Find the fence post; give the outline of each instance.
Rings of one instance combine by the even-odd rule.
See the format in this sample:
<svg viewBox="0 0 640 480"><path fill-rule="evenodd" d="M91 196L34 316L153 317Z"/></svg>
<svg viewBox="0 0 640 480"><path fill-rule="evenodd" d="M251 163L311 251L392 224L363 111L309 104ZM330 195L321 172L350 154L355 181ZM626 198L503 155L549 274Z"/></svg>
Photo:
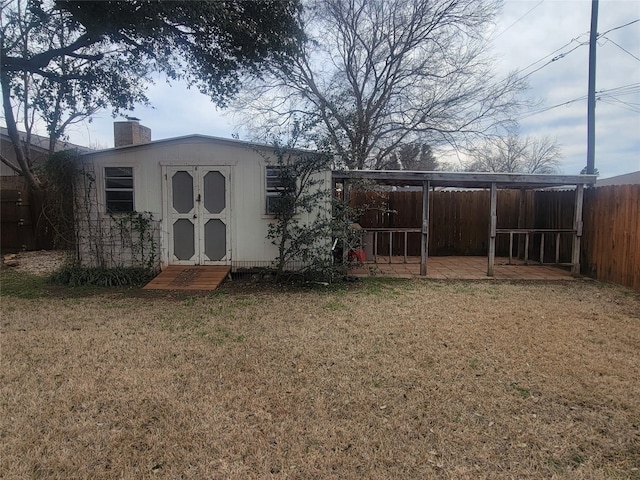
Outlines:
<svg viewBox="0 0 640 480"><path fill-rule="evenodd" d="M580 274L580 250L582 231L583 226L582 217L584 190L584 185L579 183L576 187L575 202L573 228L574 232L573 235L572 258L572 267L571 271L572 275L577 276Z"/></svg>
<svg viewBox="0 0 640 480"><path fill-rule="evenodd" d="M427 276L427 262L428 254L429 232L429 199L430 181L423 181L422 190L422 221L421 244L421 253L420 276Z"/></svg>
<svg viewBox="0 0 640 480"><path fill-rule="evenodd" d="M519 191L519 200L518 215L517 228L520 229L525 228L525 221L526 197L527 193L526 189L522 188ZM516 255L518 259L522 258L523 240L521 235L519 235L515 238L517 238L517 255Z"/></svg>
<svg viewBox="0 0 640 480"><path fill-rule="evenodd" d="M342 264L347 266L348 258L348 250L349 250L347 241L349 237L349 227L345 218L342 245ZM350 206L349 184L349 180L345 178L343 181L343 202L345 210L347 212Z"/></svg>
<svg viewBox="0 0 640 480"><path fill-rule="evenodd" d="M489 244L487 276L494 276L495 253L496 241L497 211L497 188L496 183L492 183L490 193L490 213L489 236Z"/></svg>

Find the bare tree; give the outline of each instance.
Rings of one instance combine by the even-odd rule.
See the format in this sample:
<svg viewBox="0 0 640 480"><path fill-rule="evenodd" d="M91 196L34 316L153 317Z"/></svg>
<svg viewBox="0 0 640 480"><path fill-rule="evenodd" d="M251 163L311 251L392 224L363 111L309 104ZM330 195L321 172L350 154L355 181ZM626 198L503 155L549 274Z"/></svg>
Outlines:
<svg viewBox="0 0 640 480"><path fill-rule="evenodd" d="M389 158L381 164L381 168L385 169L400 170L429 171L435 171L441 168L440 164L433 153L432 148L426 144L422 144L418 142L404 144L398 147L394 152L390 154Z"/></svg>
<svg viewBox="0 0 640 480"><path fill-rule="evenodd" d="M517 95L524 86L514 75L499 82L493 78L483 34L497 13L501 2L493 0L317 0L307 5L305 22L308 39L293 66L283 70L270 70L270 76L251 84L237 106L261 124L280 126L295 117L310 117L318 120L323 132L344 165L349 168L380 168L401 145L419 142L435 146L445 143L455 144L463 137L494 134L510 124L510 116L518 106Z"/></svg>
<svg viewBox="0 0 640 480"><path fill-rule="evenodd" d="M471 160L465 167L465 171L492 172L525 173L548 174L557 173L559 169L559 162L561 154L559 146L556 141L546 137L539 138L527 137L523 138L517 135L512 135L502 138L492 138L470 152Z"/></svg>
<svg viewBox="0 0 640 480"><path fill-rule="evenodd" d="M553 140L546 136L541 138L526 138L525 143L528 139L528 148L526 152L525 159L526 171L530 173L551 174L558 172L561 155L561 150L556 140Z"/></svg>

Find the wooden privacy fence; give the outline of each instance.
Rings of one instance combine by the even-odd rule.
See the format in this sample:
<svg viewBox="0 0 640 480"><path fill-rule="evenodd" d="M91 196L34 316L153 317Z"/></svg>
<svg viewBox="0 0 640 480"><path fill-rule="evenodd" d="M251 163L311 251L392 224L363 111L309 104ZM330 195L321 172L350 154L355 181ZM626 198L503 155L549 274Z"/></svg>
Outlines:
<svg viewBox="0 0 640 480"><path fill-rule="evenodd" d="M432 191L429 207L429 256L457 255L466 256L487 255L489 227L487 218L490 207L490 191L479 191ZM403 191L375 192L355 192L351 194L351 205L355 207L367 207L358 221L364 229L420 229L422 222L422 193L418 191ZM497 203L498 226L502 228L516 228L521 226L518 222L520 191L514 190L499 190ZM412 256L420 256L420 230L407 234L407 255ZM404 232L398 232L391 235L392 254L398 256L404 255ZM509 237L501 235L497 237L496 253L501 256L509 256ZM388 235L379 235L379 251L387 254L390 241ZM533 215L529 208L523 212L522 222L527 220ZM530 199L532 192L526 192L526 196Z"/></svg>
<svg viewBox="0 0 640 480"><path fill-rule="evenodd" d="M583 230L581 254L581 273L591 276L597 279L616 283L640 290L640 185L621 185L592 188L585 191L583 214ZM547 227L553 227L568 223L572 214L573 192L542 192L535 193L535 223ZM566 249L571 245L562 244L560 249Z"/></svg>
<svg viewBox="0 0 640 480"><path fill-rule="evenodd" d="M602 187L587 191L583 215L584 225L582 256L582 272L600 280L613 282L633 288L640 291L640 184Z"/></svg>
<svg viewBox="0 0 640 480"><path fill-rule="evenodd" d="M640 184L592 188L586 189L584 197L581 257L581 273L600 280L613 282L640 290ZM572 235L575 191L540 191L498 190L497 219L498 234L496 240L496 255L508 257L510 253L515 256L539 261L541 257L545 263L569 263L571 259ZM458 255L488 255L488 230L487 213L490 207L490 193L484 190L469 191L432 191L429 209L429 256ZM420 256L420 236L422 197L421 191L369 191L352 193L350 199L352 206L368 207L358 221L364 229L401 229L391 235L379 233L378 238L378 253L388 256L390 243L392 255L402 257L405 253L405 236L407 256ZM514 229L524 232L515 236L510 249L511 237L507 232ZM556 230L566 230L566 234L559 234ZM403 230L413 230L406 234Z"/></svg>
<svg viewBox="0 0 640 480"><path fill-rule="evenodd" d="M0 177L0 249L4 252L13 252L23 250L53 249L53 230L42 214L46 200L46 191L34 191L29 189L24 178L19 176Z"/></svg>

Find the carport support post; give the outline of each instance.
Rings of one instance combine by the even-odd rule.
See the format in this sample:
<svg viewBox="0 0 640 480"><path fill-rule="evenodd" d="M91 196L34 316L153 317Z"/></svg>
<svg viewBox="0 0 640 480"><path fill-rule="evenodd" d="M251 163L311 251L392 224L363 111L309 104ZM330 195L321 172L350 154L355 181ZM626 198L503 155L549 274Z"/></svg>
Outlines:
<svg viewBox="0 0 640 480"><path fill-rule="evenodd" d="M490 193L490 213L489 232L488 255L488 263L487 276L494 276L495 253L496 241L497 208L497 188L496 183L492 183Z"/></svg>
<svg viewBox="0 0 640 480"><path fill-rule="evenodd" d="M581 239L583 226L582 217L584 190L584 184L578 184L576 187L575 203L573 227L574 232L573 236L572 255L572 267L571 271L572 275L576 276L580 275L580 257Z"/></svg>
<svg viewBox="0 0 640 480"><path fill-rule="evenodd" d="M522 187L519 191L519 204L518 219L517 228L520 229L525 227L525 218L526 196L527 190ZM523 239L521 235L517 235L517 258L520 259L523 255Z"/></svg>
<svg viewBox="0 0 640 480"><path fill-rule="evenodd" d="M347 265L348 259L348 245L349 231L350 227L347 223L347 219L345 215L344 226L342 248L343 246L342 259L343 265ZM349 181L346 177L343 180L343 199L344 213L348 212L350 200L349 189Z"/></svg>
<svg viewBox="0 0 640 480"><path fill-rule="evenodd" d="M430 181L423 181L422 192L422 223L421 246L421 253L420 276L427 276L427 261L428 255L429 233L429 199Z"/></svg>

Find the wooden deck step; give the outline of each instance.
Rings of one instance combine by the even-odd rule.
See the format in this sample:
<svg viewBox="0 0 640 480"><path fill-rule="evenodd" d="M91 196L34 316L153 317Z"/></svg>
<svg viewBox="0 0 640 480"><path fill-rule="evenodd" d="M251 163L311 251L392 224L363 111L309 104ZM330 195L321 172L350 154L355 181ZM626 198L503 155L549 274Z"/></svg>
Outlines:
<svg viewBox="0 0 640 480"><path fill-rule="evenodd" d="M189 290L208 291L215 290L224 280L229 274L231 266L183 266L173 265L167 267L157 276L142 289L173 290Z"/></svg>

